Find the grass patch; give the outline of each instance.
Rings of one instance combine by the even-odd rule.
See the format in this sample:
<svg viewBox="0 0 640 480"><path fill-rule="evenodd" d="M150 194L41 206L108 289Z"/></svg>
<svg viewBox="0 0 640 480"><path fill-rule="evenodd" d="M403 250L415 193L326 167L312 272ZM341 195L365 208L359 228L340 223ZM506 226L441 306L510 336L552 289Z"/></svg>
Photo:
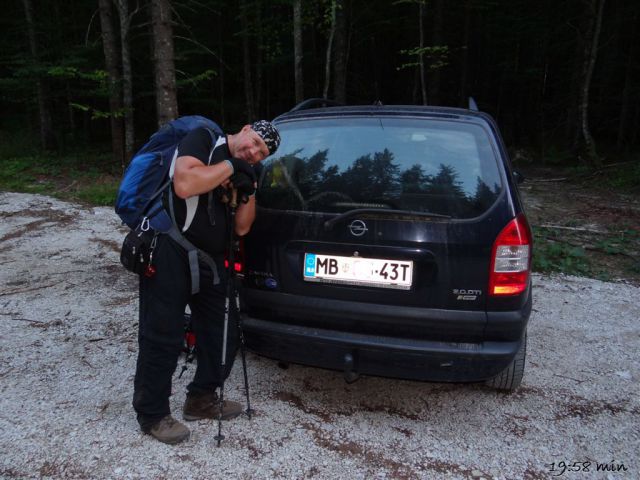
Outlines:
<svg viewBox="0 0 640 480"><path fill-rule="evenodd" d="M70 153L62 156L45 154L5 157L0 157L0 190L29 193L45 194L61 199L85 202L92 205L113 205L121 177L121 167L114 164L109 154L97 151L86 150Z"/></svg>
<svg viewBox="0 0 640 480"><path fill-rule="evenodd" d="M582 165L571 167L566 170L568 175L579 181L583 181L587 185L597 189L613 190L619 193L628 194L640 193L640 159L634 158L608 165L606 164L600 169L594 169Z"/></svg>
<svg viewBox="0 0 640 480"><path fill-rule="evenodd" d="M556 239L558 235L555 231L544 229L534 229L534 250L532 262L532 267L534 271L545 273L560 272L573 275L585 276L593 276L593 269L587 253L585 249Z"/></svg>
<svg viewBox="0 0 640 480"><path fill-rule="evenodd" d="M117 181L107 182L94 184L81 189L77 193L77 197L81 200L94 205L109 206L113 206L115 203L119 182L119 178Z"/></svg>
<svg viewBox="0 0 640 480"><path fill-rule="evenodd" d="M640 160L634 164L624 166L620 166L610 171L605 177L607 185L615 189L636 192L640 192Z"/></svg>
<svg viewBox="0 0 640 480"><path fill-rule="evenodd" d="M544 273L551 273L556 272L580 276L585 276L605 281L609 281L619 277L637 279L640 273L640 258L637 254L640 249L640 232L637 228L621 225L623 229L600 234L581 233L577 232L573 233L551 228L534 228L534 250L532 264L533 271Z"/></svg>

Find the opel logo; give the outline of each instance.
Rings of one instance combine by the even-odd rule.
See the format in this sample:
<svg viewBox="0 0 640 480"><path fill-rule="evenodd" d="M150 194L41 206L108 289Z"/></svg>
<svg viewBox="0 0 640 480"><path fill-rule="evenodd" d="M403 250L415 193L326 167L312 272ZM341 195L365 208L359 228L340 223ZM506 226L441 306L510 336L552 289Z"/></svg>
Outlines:
<svg viewBox="0 0 640 480"><path fill-rule="evenodd" d="M351 234L358 237L364 235L368 230L368 229L365 223L361 220L354 220L348 225L349 231L350 229Z"/></svg>

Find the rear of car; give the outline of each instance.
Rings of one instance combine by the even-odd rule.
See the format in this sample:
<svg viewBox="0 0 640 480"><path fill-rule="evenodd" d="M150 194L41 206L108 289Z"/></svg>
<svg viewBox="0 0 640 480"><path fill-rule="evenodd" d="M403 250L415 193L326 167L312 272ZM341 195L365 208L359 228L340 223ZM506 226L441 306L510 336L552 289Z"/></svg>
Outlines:
<svg viewBox="0 0 640 480"><path fill-rule="evenodd" d="M531 308L530 266L531 236L497 127L488 115L459 109L385 106L321 108L288 113L275 120L283 141L275 156L267 160L259 182L257 219L245 242L245 273L242 285L244 331L249 349L283 361L343 370L348 380L365 374L434 381L487 381L498 388L515 389L523 374L527 323Z"/></svg>

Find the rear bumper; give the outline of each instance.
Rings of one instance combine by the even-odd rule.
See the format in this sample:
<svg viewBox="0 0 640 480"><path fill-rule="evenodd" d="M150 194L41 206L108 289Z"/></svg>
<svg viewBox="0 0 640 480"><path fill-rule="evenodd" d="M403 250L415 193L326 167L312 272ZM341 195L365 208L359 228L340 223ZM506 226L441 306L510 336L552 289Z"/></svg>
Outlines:
<svg viewBox="0 0 640 480"><path fill-rule="evenodd" d="M481 381L493 377L509 365L518 350L531 310L530 300L519 312L478 312L418 309L409 307L387 309L384 305L366 305L358 302L338 302L321 299L322 307L314 310L314 299L296 297L295 304L305 305L302 312L289 303L281 313L289 319L286 323L270 318L258 318L243 313L243 327L248 348L257 353L283 361L370 375L440 382L468 382ZM292 317L307 319L311 315L333 316L339 314L347 323L352 315L371 322L392 322L400 328L408 323L428 324L430 328L440 328L447 341L417 339L404 336L374 335L359 332L321 328L289 321ZM482 341L451 341L451 330L464 332L465 328L480 329ZM483 332L492 329L497 335L488 342ZM280 294L270 292L271 301Z"/></svg>

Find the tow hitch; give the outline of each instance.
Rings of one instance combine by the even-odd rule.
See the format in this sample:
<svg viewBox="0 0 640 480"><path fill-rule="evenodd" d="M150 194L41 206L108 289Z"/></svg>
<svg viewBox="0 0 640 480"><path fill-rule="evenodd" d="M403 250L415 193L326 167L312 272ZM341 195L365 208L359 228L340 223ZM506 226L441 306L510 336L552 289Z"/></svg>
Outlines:
<svg viewBox="0 0 640 480"><path fill-rule="evenodd" d="M360 375L355 369L356 368L355 363L354 355L347 353L344 357L344 377L345 381L349 384L353 383L358 380Z"/></svg>

